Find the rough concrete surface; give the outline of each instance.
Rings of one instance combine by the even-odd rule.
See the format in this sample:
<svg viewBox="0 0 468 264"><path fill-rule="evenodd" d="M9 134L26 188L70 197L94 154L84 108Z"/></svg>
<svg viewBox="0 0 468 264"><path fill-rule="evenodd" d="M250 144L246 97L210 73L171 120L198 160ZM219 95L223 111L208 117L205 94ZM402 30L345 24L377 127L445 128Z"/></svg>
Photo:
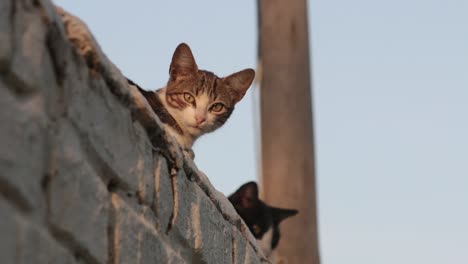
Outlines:
<svg viewBox="0 0 468 264"><path fill-rule="evenodd" d="M132 263L257 263L268 262L259 251L255 241L224 195L215 190L207 178L162 128L161 122L138 91L128 86L120 71L104 54L84 23L62 9L55 7L49 0L23 1L2 0L0 4L0 230L0 263L84 263L95 264Z"/></svg>

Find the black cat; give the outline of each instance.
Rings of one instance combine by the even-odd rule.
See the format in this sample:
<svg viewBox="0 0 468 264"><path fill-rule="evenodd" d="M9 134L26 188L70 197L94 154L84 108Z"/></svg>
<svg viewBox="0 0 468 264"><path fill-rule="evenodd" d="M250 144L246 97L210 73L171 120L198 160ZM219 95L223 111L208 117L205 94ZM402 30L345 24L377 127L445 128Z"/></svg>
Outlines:
<svg viewBox="0 0 468 264"><path fill-rule="evenodd" d="M291 209L283 209L270 206L259 199L258 192L258 185L254 182L248 182L240 187L236 192L228 197L229 201L231 202L238 213L244 221L256 239L265 256L269 256L273 250L277 247L280 237L279 224L285 219L297 214L299 210Z"/></svg>

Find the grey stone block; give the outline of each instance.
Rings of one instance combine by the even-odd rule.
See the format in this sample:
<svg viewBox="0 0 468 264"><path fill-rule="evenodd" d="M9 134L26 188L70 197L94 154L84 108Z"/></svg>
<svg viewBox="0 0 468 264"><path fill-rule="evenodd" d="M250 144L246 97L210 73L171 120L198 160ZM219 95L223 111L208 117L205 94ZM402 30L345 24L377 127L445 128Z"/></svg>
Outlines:
<svg viewBox="0 0 468 264"><path fill-rule="evenodd" d="M245 258L244 263L247 264L253 264L268 263L268 261L266 260L262 261L254 250L250 244L247 244L245 252Z"/></svg>
<svg viewBox="0 0 468 264"><path fill-rule="evenodd" d="M195 249L200 252L202 257L202 262L211 263L232 263L232 245L231 226L226 222L221 214L217 209L209 198L204 193L199 195L199 201L198 206L200 211L199 218L199 226L195 225L193 227L194 232L201 234L201 244ZM191 222L196 224L196 218L192 215ZM197 186L197 191L202 192Z"/></svg>
<svg viewBox="0 0 468 264"><path fill-rule="evenodd" d="M154 162L152 150L152 147L145 130L137 121L133 123L135 139L139 154L139 158L137 167L138 183L138 199L143 200L148 204L152 204L154 196L155 177L154 176Z"/></svg>
<svg viewBox="0 0 468 264"><path fill-rule="evenodd" d="M63 247L48 233L46 228L42 226L33 224L29 222L16 212L16 208L7 203L5 200L0 199L0 217L3 221L0 221L0 231L3 237L0 241L0 259L2 264L28 264L32 263L43 264L72 264L76 262L72 254Z"/></svg>
<svg viewBox="0 0 468 264"><path fill-rule="evenodd" d="M63 62L61 65L58 61L70 60L70 56L67 56L66 49L64 44L68 45L63 36L63 31L57 23L44 16L43 10L26 1L16 2L14 17L14 37L15 49L12 55L10 67L8 75L8 80L14 84L9 88L20 93L40 91L44 96L46 112L51 116L57 116L62 114L63 105L61 96L62 92L57 83L58 76L63 74L65 68ZM53 57L49 52L53 50ZM61 55L62 59L56 59Z"/></svg>
<svg viewBox="0 0 468 264"><path fill-rule="evenodd" d="M93 42L86 46L90 50L79 49L88 61L75 50L64 35L64 30L49 0L17 1L14 16L9 18L13 0L0 1L0 70L3 74L0 80L0 122L4 129L0 130L0 213L0 263L77 263L73 253L92 263L259 263L260 259L254 248L224 217L235 223L238 216L224 197L214 189L206 176L199 174L193 162L184 161L178 146L171 143L173 139L165 137L158 122L151 123L154 113L144 111L146 105L133 102L128 105L130 98L124 78L99 50L98 45ZM133 117L155 133L154 143L175 158L179 170L174 178L165 158L158 154L154 154L145 130L140 124L134 122ZM95 41L82 24L77 32L67 31ZM91 71L88 67L90 54L100 60L98 68ZM109 193L105 185L111 179L117 181L115 192ZM36 211L48 217L47 221L36 218ZM118 195L135 193L138 198ZM186 173L190 174L196 181L188 181Z"/></svg>
<svg viewBox="0 0 468 264"><path fill-rule="evenodd" d="M21 2L17 2L17 6L14 17L15 31L15 50L10 67L11 74L12 79L16 84L14 88L21 92L29 92L36 91L40 89L45 90L52 86L56 86L56 80L54 70L47 46L47 27L46 22L42 17L40 8L25 9L21 8Z"/></svg>
<svg viewBox="0 0 468 264"><path fill-rule="evenodd" d="M0 71L8 65L13 52L12 43L12 34L13 30L11 22L12 6L12 0L2 0L0 3Z"/></svg>
<svg viewBox="0 0 468 264"><path fill-rule="evenodd" d="M155 168L154 170L155 188L154 210L160 227L164 229L168 226L173 209L173 195L171 179L166 159L160 155L155 154L154 159Z"/></svg>
<svg viewBox="0 0 468 264"><path fill-rule="evenodd" d="M170 255L168 258L166 263L171 264L178 264L195 263L190 261L192 260L185 260L180 257L181 256L175 255Z"/></svg>
<svg viewBox="0 0 468 264"><path fill-rule="evenodd" d="M139 245L137 244L140 228L137 222L136 216L130 213L131 211L117 195L113 194L112 197L112 204L114 212L114 223L112 228L113 236L113 259L112 263L116 264L119 263L134 263L137 258Z"/></svg>
<svg viewBox="0 0 468 264"><path fill-rule="evenodd" d="M8 188L8 192L14 193L15 197L28 208L38 211L44 211L45 207L45 201L42 195L41 184L41 180L45 171L44 167L45 159L44 155L45 149L45 137L46 119L44 114L42 97L37 96L24 100L19 100L12 95L4 84L0 80L0 122L2 129L0 129L0 181L3 182L1 188Z"/></svg>
<svg viewBox="0 0 468 264"><path fill-rule="evenodd" d="M142 208L135 208L123 200L116 194L112 194L113 219L113 223L112 227L113 231L113 263L167 263L168 256L166 251L171 249L164 241L164 237L156 230L154 219L147 217L149 215L143 212Z"/></svg>
<svg viewBox="0 0 468 264"><path fill-rule="evenodd" d="M181 256L185 259L190 259L194 253L194 249L198 247L200 243L200 236L194 232L194 225L198 225L193 221L198 221L196 207L198 208L200 191L196 183L188 181L188 180L183 170L179 170L175 179L177 188L175 193L176 203L173 207L175 211L175 220L172 225L169 235L173 241L185 240L187 245L185 249L180 251Z"/></svg>
<svg viewBox="0 0 468 264"><path fill-rule="evenodd" d="M4 200L0 198L0 234L2 234L2 239L0 239L0 259L3 264L11 264L15 263L16 255L16 246L18 243L18 231L17 220L15 217L15 212L13 208Z"/></svg>
<svg viewBox="0 0 468 264"><path fill-rule="evenodd" d="M234 250L233 261L234 264L241 264L246 263L244 264L257 263L269 263L267 259L260 257L258 253L255 250L250 243L242 234L238 229L234 227L232 231L233 241L234 242L233 249Z"/></svg>
<svg viewBox="0 0 468 264"><path fill-rule="evenodd" d="M82 68L80 73L77 69L77 67L81 66L77 58L73 53L68 41L64 35L64 31L61 24L56 21L49 23L49 26L47 36L47 49L50 59L45 59L45 65L47 69L51 68L52 72L44 77L46 79L43 85L40 87L46 99L46 111L51 119L55 120L65 115L66 106L68 102L64 100L65 88L68 87L66 81L76 82L76 80L82 76L84 72L88 73L86 68Z"/></svg>
<svg viewBox="0 0 468 264"><path fill-rule="evenodd" d="M142 226L139 233L139 249L140 253L139 256L138 263L144 264L148 263L148 264L152 263L156 264L161 263L161 260L167 260L168 258L165 247L168 245L164 245L159 235L155 235L154 233L149 231L145 226Z"/></svg>
<svg viewBox="0 0 468 264"><path fill-rule="evenodd" d="M107 188L87 161L81 148L79 140L70 124L63 122L60 125L54 151L56 170L50 181L49 187L50 221L56 228L70 236L96 259L102 263L106 262L108 257L107 228L109 209L108 203L109 199Z"/></svg>
<svg viewBox="0 0 468 264"><path fill-rule="evenodd" d="M19 247L16 252L18 252L18 261L15 263L22 264L28 264L32 263L39 264L72 264L76 263L74 256L55 240L40 226L36 227L25 221L20 222Z"/></svg>
<svg viewBox="0 0 468 264"><path fill-rule="evenodd" d="M67 97L71 97L68 111L68 115L72 121L80 130L87 145L95 151L97 155L106 166L111 169L104 177L116 177L127 185L131 189L135 191L139 190L139 174L145 166L152 166L152 162L151 158L147 157L147 150L141 151L138 146L147 143L139 143L142 138L137 136L129 110L123 105L118 100L110 91L102 79L98 77L90 77L89 82L84 82L76 83L71 87L67 87Z"/></svg>
<svg viewBox="0 0 468 264"><path fill-rule="evenodd" d="M234 255L233 264L240 264L245 263L246 253L248 242L244 239L242 235L237 229L237 228L233 227L232 231L233 247Z"/></svg>
<svg viewBox="0 0 468 264"><path fill-rule="evenodd" d="M175 223L169 233L170 240L174 243L178 241L185 241L183 247L179 248L179 253L182 258L194 263L232 263L232 239L227 226L222 216L211 201L195 182L188 181L184 171L180 170L177 175L176 179L177 183L177 204L174 208L177 210Z"/></svg>

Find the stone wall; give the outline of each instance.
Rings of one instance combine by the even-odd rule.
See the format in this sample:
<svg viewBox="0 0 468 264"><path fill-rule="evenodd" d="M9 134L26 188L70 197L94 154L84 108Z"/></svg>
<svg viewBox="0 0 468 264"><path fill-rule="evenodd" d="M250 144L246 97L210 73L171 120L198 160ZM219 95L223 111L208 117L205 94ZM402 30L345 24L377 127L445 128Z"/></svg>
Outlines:
<svg viewBox="0 0 468 264"><path fill-rule="evenodd" d="M84 24L78 19L55 7L49 0L1 0L0 5L0 259L1 264L18 263L254 263L267 262L257 247L252 236L225 197L214 189L207 178L181 150L171 137L161 128L161 123L139 92L129 87L118 69L106 58Z"/></svg>

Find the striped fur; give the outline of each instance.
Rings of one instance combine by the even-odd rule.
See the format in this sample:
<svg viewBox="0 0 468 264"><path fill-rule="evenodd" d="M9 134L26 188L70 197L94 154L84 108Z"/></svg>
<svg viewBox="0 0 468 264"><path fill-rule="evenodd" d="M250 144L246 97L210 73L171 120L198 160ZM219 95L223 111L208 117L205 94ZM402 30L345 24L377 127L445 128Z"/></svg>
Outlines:
<svg viewBox="0 0 468 264"><path fill-rule="evenodd" d="M181 134L185 133L183 131L178 124L176 120L172 117L164 106L160 98L154 93L150 91L147 91L143 89L138 85L131 80L127 78L127 82L131 85L136 87L144 96L147 100L149 104L160 119L163 123L167 124L177 131L180 135Z"/></svg>
<svg viewBox="0 0 468 264"><path fill-rule="evenodd" d="M203 70L199 70L191 51L187 44L182 43L175 50L171 63L169 71L170 77L166 87L153 92L144 90L130 80L128 80L130 85L136 86L146 98L155 112L172 133L179 143L186 149L190 149L196 139L202 135L213 131L222 126L228 119L232 113L237 102L240 101L251 84L254 78L255 72L251 69L246 69L223 78L218 77L212 72Z"/></svg>

